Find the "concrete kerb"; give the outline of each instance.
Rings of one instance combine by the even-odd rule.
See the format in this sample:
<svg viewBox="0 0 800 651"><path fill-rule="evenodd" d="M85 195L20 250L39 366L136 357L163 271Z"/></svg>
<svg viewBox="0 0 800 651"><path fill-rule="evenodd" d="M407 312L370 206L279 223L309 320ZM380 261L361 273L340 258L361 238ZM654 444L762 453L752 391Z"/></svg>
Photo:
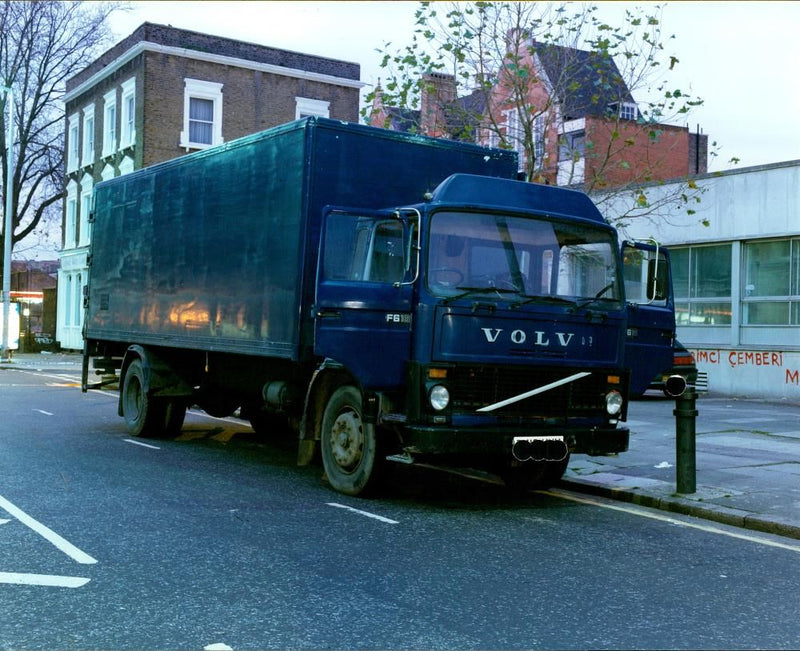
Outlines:
<svg viewBox="0 0 800 651"><path fill-rule="evenodd" d="M618 488L566 478L561 480L560 485L565 489L634 504L645 507L698 518L744 529L783 536L800 540L800 526L779 517L770 518L740 509L702 503L679 495L665 495L645 490L636 491L628 488Z"/></svg>

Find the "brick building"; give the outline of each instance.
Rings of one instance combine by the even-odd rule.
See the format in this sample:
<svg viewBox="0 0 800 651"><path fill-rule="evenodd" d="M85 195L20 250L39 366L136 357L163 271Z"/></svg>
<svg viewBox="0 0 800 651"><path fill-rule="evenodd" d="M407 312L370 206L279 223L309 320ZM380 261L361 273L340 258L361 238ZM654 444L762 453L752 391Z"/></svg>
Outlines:
<svg viewBox="0 0 800 651"><path fill-rule="evenodd" d="M423 77L419 111L385 106L381 89L376 89L369 124L397 130L413 130L429 136L468 140L489 146L498 146L502 134L519 153L520 169L529 178L560 185L575 186L594 191L640 182L673 179L707 172L707 136L690 132L688 128L643 120L637 105L612 58L593 52L558 46L527 42L520 44L520 55L514 58L513 70L525 69L528 78L538 81L521 83L513 74L501 71L495 86L458 97L455 78L449 74L431 73ZM521 93L525 93L527 110L534 116L531 130L535 160L530 160L524 145L524 127L517 99Z"/></svg>
<svg viewBox="0 0 800 651"><path fill-rule="evenodd" d="M357 122L361 84L359 64L253 44L145 22L134 32L66 82L66 197L63 215L63 246L60 259L57 339L64 348L82 349L82 294L86 282L92 188L97 182L309 115L316 115Z"/></svg>

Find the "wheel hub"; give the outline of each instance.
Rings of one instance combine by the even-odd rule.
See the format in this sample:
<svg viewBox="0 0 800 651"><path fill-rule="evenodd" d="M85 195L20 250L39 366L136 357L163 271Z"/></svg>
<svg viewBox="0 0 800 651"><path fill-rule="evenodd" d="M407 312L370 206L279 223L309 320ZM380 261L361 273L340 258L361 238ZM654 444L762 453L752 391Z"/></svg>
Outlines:
<svg viewBox="0 0 800 651"><path fill-rule="evenodd" d="M361 420L358 414L350 409L339 414L334 423L331 432L331 446L333 458L342 469L349 471L355 469L361 461L364 443L363 428Z"/></svg>

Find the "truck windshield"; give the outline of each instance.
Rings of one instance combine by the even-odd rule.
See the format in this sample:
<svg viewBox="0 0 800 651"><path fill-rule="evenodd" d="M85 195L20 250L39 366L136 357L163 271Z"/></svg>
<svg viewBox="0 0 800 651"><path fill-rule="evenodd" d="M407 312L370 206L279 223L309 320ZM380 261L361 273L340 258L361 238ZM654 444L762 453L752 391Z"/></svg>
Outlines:
<svg viewBox="0 0 800 651"><path fill-rule="evenodd" d="M616 245L612 234L606 230L587 225L511 215L448 211L435 213L431 218L427 255L427 287L434 295L451 299L472 294L483 294L506 298L519 304L523 302L560 303L598 307L611 309L620 307L620 292L618 279Z"/></svg>

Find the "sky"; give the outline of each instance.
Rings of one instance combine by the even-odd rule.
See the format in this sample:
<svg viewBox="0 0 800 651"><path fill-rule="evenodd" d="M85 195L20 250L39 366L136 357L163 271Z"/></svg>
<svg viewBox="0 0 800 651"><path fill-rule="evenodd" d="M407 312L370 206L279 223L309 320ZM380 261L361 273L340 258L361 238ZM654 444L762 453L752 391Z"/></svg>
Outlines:
<svg viewBox="0 0 800 651"><path fill-rule="evenodd" d="M717 171L800 159L800 85L794 68L800 60L800 2L684 2L667 3L663 15L664 32L675 35L666 48L680 60L670 78L677 88L687 89L704 100L704 104L690 114L687 124L693 132L699 127L719 148L719 155L709 161L710 170ZM264 45L359 63L366 93L384 73L380 66L381 55L376 51L388 42L400 47L409 42L414 30L414 14L418 3L402 1L287 2L279 1L157 1L129 2L130 9L112 15L110 25L117 41L131 34L142 22L149 21ZM600 2L601 10L610 24L618 24L625 9L649 3ZM739 158L738 164L729 163L732 158Z"/></svg>

